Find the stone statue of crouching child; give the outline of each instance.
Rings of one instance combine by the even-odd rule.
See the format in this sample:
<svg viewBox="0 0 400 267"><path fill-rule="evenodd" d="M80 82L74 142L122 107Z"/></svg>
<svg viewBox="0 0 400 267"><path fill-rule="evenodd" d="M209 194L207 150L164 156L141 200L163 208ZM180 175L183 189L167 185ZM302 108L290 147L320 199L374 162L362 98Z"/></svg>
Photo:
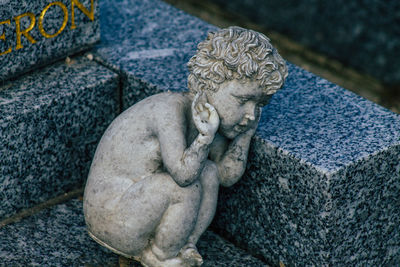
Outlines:
<svg viewBox="0 0 400 267"><path fill-rule="evenodd" d="M262 107L283 84L287 74L285 62L269 42L268 38L259 33L237 27L230 27L208 35L207 39L199 44L197 53L188 62L190 74L188 80L189 92L176 93L166 92L151 96L130 107L113 121L100 141L92 163L84 195L84 211L89 233L98 243L125 257L134 258L146 266L168 267L173 266L200 266L203 260L196 248L196 242L212 221L216 208L219 185L230 186L237 182L244 173L250 141L257 127Z"/></svg>

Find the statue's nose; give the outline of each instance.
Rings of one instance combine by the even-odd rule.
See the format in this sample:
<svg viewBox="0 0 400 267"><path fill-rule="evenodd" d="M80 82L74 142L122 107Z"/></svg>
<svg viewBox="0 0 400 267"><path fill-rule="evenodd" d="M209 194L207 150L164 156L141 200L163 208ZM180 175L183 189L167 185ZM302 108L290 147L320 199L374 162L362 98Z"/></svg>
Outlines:
<svg viewBox="0 0 400 267"><path fill-rule="evenodd" d="M256 119L255 118L254 114L249 115L251 114L246 114L245 117L245 119L252 121Z"/></svg>
<svg viewBox="0 0 400 267"><path fill-rule="evenodd" d="M255 120L255 118L254 114L252 115L248 114L247 113L239 124L241 126L247 126L250 122Z"/></svg>

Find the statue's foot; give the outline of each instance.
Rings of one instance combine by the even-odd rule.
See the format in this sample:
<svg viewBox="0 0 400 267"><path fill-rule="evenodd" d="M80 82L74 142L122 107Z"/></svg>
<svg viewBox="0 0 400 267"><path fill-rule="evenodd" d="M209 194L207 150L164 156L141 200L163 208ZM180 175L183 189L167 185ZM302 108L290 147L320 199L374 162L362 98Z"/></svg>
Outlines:
<svg viewBox="0 0 400 267"><path fill-rule="evenodd" d="M159 260L153 252L152 253L151 247L148 247L147 249L143 251L141 257L136 260L140 261L143 266L148 267L186 267L190 265L186 265L180 257L177 257L165 260Z"/></svg>
<svg viewBox="0 0 400 267"><path fill-rule="evenodd" d="M201 255L199 253L195 245L190 243L185 246L182 249L179 256L180 256L185 263L185 266L195 267L196 266L201 266L203 263L203 259Z"/></svg>

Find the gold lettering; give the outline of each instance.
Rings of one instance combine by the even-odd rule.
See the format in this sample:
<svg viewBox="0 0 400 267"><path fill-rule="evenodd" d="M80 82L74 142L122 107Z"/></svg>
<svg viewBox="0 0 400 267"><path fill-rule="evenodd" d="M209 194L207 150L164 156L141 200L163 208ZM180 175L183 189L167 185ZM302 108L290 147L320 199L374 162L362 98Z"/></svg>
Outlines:
<svg viewBox="0 0 400 267"><path fill-rule="evenodd" d="M81 3L77 0L71 0L71 29L75 29L76 27L75 20L75 16L74 9L75 5L88 17L93 21L94 19L94 9L93 0L91 0L91 7L90 11L84 7L82 3Z"/></svg>
<svg viewBox="0 0 400 267"><path fill-rule="evenodd" d="M6 51L2 52L0 52L0 56L10 53L12 50L12 49L10 46ZM0 40L4 40L5 42L5 30L3 30L3 34L1 35L0 36ZM7 21L2 21L1 20L0 25L6 24L10 24L10 20L5 20Z"/></svg>
<svg viewBox="0 0 400 267"><path fill-rule="evenodd" d="M60 34L63 31L67 24L68 18L68 10L66 6L62 3L58 1L51 3L44 8L40 15L38 23L39 32L45 37L48 38L53 38ZM57 32L53 34L49 34L44 30L43 25L43 20L46 13L49 8L54 5L55 5L59 6L62 10L64 14L63 22L62 25Z"/></svg>
<svg viewBox="0 0 400 267"><path fill-rule="evenodd" d="M31 31L34 28L36 19L34 14L30 12L28 12L23 14L22 14L14 18L16 23L16 33L17 41L16 50L20 49L23 47L21 43L21 35L24 35L32 44L36 43L36 39L35 41L32 36L27 32ZM31 19L29 27L22 31L21 32L20 25L20 18L27 16Z"/></svg>

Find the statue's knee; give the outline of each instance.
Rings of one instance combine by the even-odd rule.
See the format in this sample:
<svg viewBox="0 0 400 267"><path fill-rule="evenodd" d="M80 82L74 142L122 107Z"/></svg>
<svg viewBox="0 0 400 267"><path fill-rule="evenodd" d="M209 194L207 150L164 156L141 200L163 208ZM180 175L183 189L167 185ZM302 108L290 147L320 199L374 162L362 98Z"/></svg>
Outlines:
<svg viewBox="0 0 400 267"><path fill-rule="evenodd" d="M207 160L204 167L203 172L207 172L210 175L217 176L218 174L218 169L216 163L212 162L214 161Z"/></svg>
<svg viewBox="0 0 400 267"><path fill-rule="evenodd" d="M201 199L202 187L201 183L199 181L195 181L190 185L185 187L181 187L178 185L176 186L174 194L174 198L176 202L188 202L186 201L197 203L195 202L200 202Z"/></svg>
<svg viewBox="0 0 400 267"><path fill-rule="evenodd" d="M207 160L202 172L201 178L203 186L218 186L219 184L219 180L218 175L219 177L218 168L217 166L213 161Z"/></svg>

